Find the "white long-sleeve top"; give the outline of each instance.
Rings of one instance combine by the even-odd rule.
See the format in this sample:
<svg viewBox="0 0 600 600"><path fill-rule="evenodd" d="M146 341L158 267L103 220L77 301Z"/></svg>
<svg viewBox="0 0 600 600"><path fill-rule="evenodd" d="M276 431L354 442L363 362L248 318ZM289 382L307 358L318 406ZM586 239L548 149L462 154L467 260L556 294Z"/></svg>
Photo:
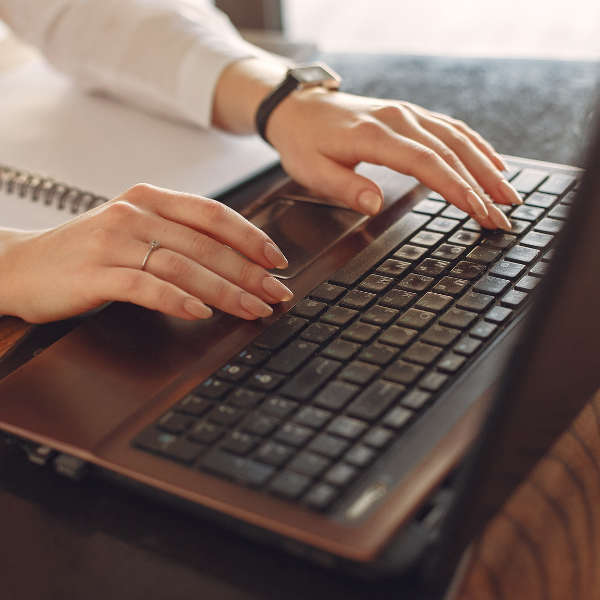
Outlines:
<svg viewBox="0 0 600 600"><path fill-rule="evenodd" d="M210 127L214 91L220 75L227 65L238 60L260 54L259 50L243 40L224 14L204 0L0 0L0 17L21 37L39 48L51 63L72 77L85 89L109 94L152 111L193 122L204 127Z"/></svg>

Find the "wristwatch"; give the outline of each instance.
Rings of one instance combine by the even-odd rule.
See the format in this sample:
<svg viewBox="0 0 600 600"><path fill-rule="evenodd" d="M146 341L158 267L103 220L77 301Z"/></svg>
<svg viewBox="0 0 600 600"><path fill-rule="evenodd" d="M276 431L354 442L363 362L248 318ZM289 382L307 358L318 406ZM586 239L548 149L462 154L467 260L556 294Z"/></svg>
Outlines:
<svg viewBox="0 0 600 600"><path fill-rule="evenodd" d="M273 90L261 104L257 112L255 121L258 133L268 143L265 133L267 121L270 115L277 105L292 92L299 89L321 86L333 91L338 89L342 81L340 76L322 62L316 62L308 64L300 65L288 70L287 75L282 84Z"/></svg>

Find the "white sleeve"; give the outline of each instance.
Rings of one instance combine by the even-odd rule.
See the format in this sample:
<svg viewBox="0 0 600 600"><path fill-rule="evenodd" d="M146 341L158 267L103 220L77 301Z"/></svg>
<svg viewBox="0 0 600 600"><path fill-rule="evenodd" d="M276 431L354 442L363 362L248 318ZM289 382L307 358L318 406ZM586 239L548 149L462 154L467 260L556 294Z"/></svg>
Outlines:
<svg viewBox="0 0 600 600"><path fill-rule="evenodd" d="M220 75L226 66L240 59L260 55L260 51L242 39L224 14L204 0L0 0L0 13L9 26L25 39L40 48L51 63L74 78L86 90L103 92L162 114L191 121L203 127L210 127L214 91Z"/></svg>

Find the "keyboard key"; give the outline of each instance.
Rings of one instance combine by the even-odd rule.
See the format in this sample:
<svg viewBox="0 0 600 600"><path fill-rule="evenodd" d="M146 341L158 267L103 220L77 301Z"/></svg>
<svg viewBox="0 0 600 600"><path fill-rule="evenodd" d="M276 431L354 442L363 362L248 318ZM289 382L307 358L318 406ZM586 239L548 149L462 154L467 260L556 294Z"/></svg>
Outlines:
<svg viewBox="0 0 600 600"><path fill-rule="evenodd" d="M479 277L482 272L484 271L485 267L483 264L477 264L472 262L466 261L461 261L448 273L452 276L468 280L473 280Z"/></svg>
<svg viewBox="0 0 600 600"><path fill-rule="evenodd" d="M434 346L420 342L415 342L408 350L403 353L402 358L405 360L426 366L431 364L437 360L443 351L441 347Z"/></svg>
<svg viewBox="0 0 600 600"><path fill-rule="evenodd" d="M555 236L537 232L528 232L521 240L521 245L529 246L542 249L547 247L551 243Z"/></svg>
<svg viewBox="0 0 600 600"><path fill-rule="evenodd" d="M380 366L384 366L390 363L400 351L397 348L383 344L375 343L365 348L364 348L358 357L359 360Z"/></svg>
<svg viewBox="0 0 600 600"><path fill-rule="evenodd" d="M394 429L400 429L409 423L412 419L414 415L414 412L401 406L398 406L391 409L386 415L382 421L382 425Z"/></svg>
<svg viewBox="0 0 600 600"><path fill-rule="evenodd" d="M283 376L261 369L254 374L248 381L249 386L256 390L263 391L271 391L277 388L284 380Z"/></svg>
<svg viewBox="0 0 600 600"><path fill-rule="evenodd" d="M498 306L494 306L485 316L485 320L490 322L499 324L502 323L509 318L512 313L510 309Z"/></svg>
<svg viewBox="0 0 600 600"><path fill-rule="evenodd" d="M249 408L254 406L264 399L265 394L261 392L246 389L242 388L238 388L229 394L226 399L227 403L232 404L240 408Z"/></svg>
<svg viewBox="0 0 600 600"><path fill-rule="evenodd" d="M513 179L511 183L516 190L523 193L528 194L532 192L549 176L549 172L535 169L526 168L514 179Z"/></svg>
<svg viewBox="0 0 600 600"><path fill-rule="evenodd" d="M440 274L451 265L446 261L438 260L431 258L427 258L420 263L415 269L415 272L430 277L435 277Z"/></svg>
<svg viewBox="0 0 600 600"><path fill-rule="evenodd" d="M307 360L319 349L319 345L302 340L294 340L287 346L277 354L267 363L266 368L278 373L289 374L293 372L303 364Z"/></svg>
<svg viewBox="0 0 600 600"><path fill-rule="evenodd" d="M220 379L226 380L234 383L243 381L252 371L251 367L247 365L238 365L233 363L223 366L215 375Z"/></svg>
<svg viewBox="0 0 600 600"><path fill-rule="evenodd" d="M360 283L359 287L363 290L370 292L376 293L380 293L387 289L394 282L393 278L382 276L380 275L370 274L367 278Z"/></svg>
<svg viewBox="0 0 600 600"><path fill-rule="evenodd" d="M420 381L419 384L419 388L426 390L430 392L435 392L439 390L446 383L450 376L437 372L433 371L425 375Z"/></svg>
<svg viewBox="0 0 600 600"><path fill-rule="evenodd" d="M237 355L236 360L237 362L249 365L250 366L258 366L264 362L269 356L269 352L264 350L259 350L259 349L250 347L245 349Z"/></svg>
<svg viewBox="0 0 600 600"><path fill-rule="evenodd" d="M528 221L535 221L544 213L544 209L524 204L516 208L511 215L513 218L520 219Z"/></svg>
<svg viewBox="0 0 600 600"><path fill-rule="evenodd" d="M322 510L329 507L338 495L338 489L331 485L321 482L319 482L308 491L303 498L303 502L312 508Z"/></svg>
<svg viewBox="0 0 600 600"><path fill-rule="evenodd" d="M284 315L272 324L255 339L254 343L257 347L271 350L275 350L281 347L299 332L309 322L305 319L288 315Z"/></svg>
<svg viewBox="0 0 600 600"><path fill-rule="evenodd" d="M291 415L299 406L298 402L276 396L274 396L266 400L260 407L261 411L276 418L285 418Z"/></svg>
<svg viewBox="0 0 600 600"><path fill-rule="evenodd" d="M403 308L410 304L417 296L415 293L395 289L386 293L384 297L380 299L379 304L390 308L399 309Z"/></svg>
<svg viewBox="0 0 600 600"><path fill-rule="evenodd" d="M352 290L344 296L340 302L340 304L346 307L354 309L362 309L370 305L376 300L377 296L371 293L358 290Z"/></svg>
<svg viewBox="0 0 600 600"><path fill-rule="evenodd" d="M376 448L382 448L389 444L394 436L393 432L391 430L381 427L375 427L368 432L362 439L363 443Z"/></svg>
<svg viewBox="0 0 600 600"><path fill-rule="evenodd" d="M421 200L412 210L415 212L422 213L430 215L435 215L442 211L445 207L449 206L444 202L440 202L428 199Z"/></svg>
<svg viewBox="0 0 600 600"><path fill-rule="evenodd" d="M477 317L477 314L473 312L456 309L451 309L440 318L439 324L445 325L456 328L464 329L471 325Z"/></svg>
<svg viewBox="0 0 600 600"><path fill-rule="evenodd" d="M213 378L209 378L195 389L194 393L209 399L214 399L212 400L220 399L232 389L232 385Z"/></svg>
<svg viewBox="0 0 600 600"><path fill-rule="evenodd" d="M540 262L539 262L531 268L529 272L532 275L542 276L546 274L548 267L548 263Z"/></svg>
<svg viewBox="0 0 600 600"><path fill-rule="evenodd" d="M377 453L374 449L359 443L349 450L344 456L344 461L359 467L363 467L369 464L375 457Z"/></svg>
<svg viewBox="0 0 600 600"><path fill-rule="evenodd" d="M381 331L380 327L358 321L355 322L341 334L343 338L363 344L372 340Z"/></svg>
<svg viewBox="0 0 600 600"><path fill-rule="evenodd" d="M482 231L482 228L480 224L473 219L471 218L463 225L463 229L471 231L478 232Z"/></svg>
<svg viewBox="0 0 600 600"><path fill-rule="evenodd" d="M325 457L319 455L308 451L303 451L296 456L288 463L287 468L291 470L313 478L317 477L331 466L331 461Z"/></svg>
<svg viewBox="0 0 600 600"><path fill-rule="evenodd" d="M504 279L515 279L523 274L526 267L524 265L506 260L507 261L499 261L494 265L490 271L491 274Z"/></svg>
<svg viewBox="0 0 600 600"><path fill-rule="evenodd" d="M400 347L406 346L413 341L413 339L417 336L417 332L413 329L407 329L402 327L392 326L381 335L378 341L384 344L389 344L393 346Z"/></svg>
<svg viewBox="0 0 600 600"><path fill-rule="evenodd" d="M438 346L446 347L453 343L461 333L459 329L453 329L439 325L433 325L422 335L421 340L424 342Z"/></svg>
<svg viewBox="0 0 600 600"><path fill-rule="evenodd" d="M424 328L435 318L435 314L433 313L416 309L409 309L398 319L397 324L400 326L404 326L415 329L420 330Z"/></svg>
<svg viewBox="0 0 600 600"><path fill-rule="evenodd" d="M463 246L461 246L445 243L447 244L441 244L439 248L432 253L432 257L444 260L451 261L455 260L467 249Z"/></svg>
<svg viewBox="0 0 600 600"><path fill-rule="evenodd" d="M465 212L457 208L456 206L450 205L442 212L441 216L453 219L463 220L467 219L469 215Z"/></svg>
<svg viewBox="0 0 600 600"><path fill-rule="evenodd" d="M429 231L421 231L409 241L413 244L417 244L422 246L431 247L435 245L444 237L443 234Z"/></svg>
<svg viewBox="0 0 600 600"><path fill-rule="evenodd" d="M310 406L306 406L298 411L295 415L293 419L296 423L315 429L320 429L332 418L333 414L329 411Z"/></svg>
<svg viewBox="0 0 600 600"><path fill-rule="evenodd" d="M358 314L358 311L336 306L329 309L325 314L321 316L321 321L336 326L344 326L353 320Z"/></svg>
<svg viewBox="0 0 600 600"><path fill-rule="evenodd" d="M568 193L565 197L561 199L561 204L564 204L569 206L572 205L576 197L576 193L577 192L573 191Z"/></svg>
<svg viewBox="0 0 600 600"><path fill-rule="evenodd" d="M269 486L269 490L276 494L289 499L294 499L300 496L312 483L312 479L308 476L285 470L276 475L270 483Z"/></svg>
<svg viewBox="0 0 600 600"><path fill-rule="evenodd" d="M357 352L361 350L361 345L357 343L348 341L338 338L323 350L322 354L329 358L340 361L346 361L353 357Z"/></svg>
<svg viewBox="0 0 600 600"><path fill-rule="evenodd" d="M220 425L229 426L233 425L239 421L245 414L245 411L241 409L226 405L218 405L213 408L206 416L207 419Z"/></svg>
<svg viewBox="0 0 600 600"><path fill-rule="evenodd" d="M340 378L351 383L355 383L359 385L365 385L375 377L380 372L380 368L376 366L358 361L353 361L342 370L340 374Z"/></svg>
<svg viewBox="0 0 600 600"><path fill-rule="evenodd" d="M192 394L190 394L182 399L174 408L176 411L185 413L196 417L200 416L213 406L213 403L205 399Z"/></svg>
<svg viewBox="0 0 600 600"><path fill-rule="evenodd" d="M302 446L308 442L316 433L313 429L293 423L286 423L273 435L274 439L287 445L298 447Z"/></svg>
<svg viewBox="0 0 600 600"><path fill-rule="evenodd" d="M473 338L468 337L464 337L453 348L454 352L467 356L474 354L480 347L482 343L481 341Z"/></svg>
<svg viewBox="0 0 600 600"><path fill-rule="evenodd" d="M446 218L440 217L436 217L426 225L426 229L437 232L444 233L449 233L455 229L460 225L460 221L453 219Z"/></svg>
<svg viewBox="0 0 600 600"><path fill-rule="evenodd" d="M367 428L368 426L364 421L346 416L347 415L342 415L335 418L328 426L326 430L327 432L340 437L352 440L361 436Z"/></svg>
<svg viewBox="0 0 600 600"><path fill-rule="evenodd" d="M482 321L470 330L469 335L475 338L486 339L490 337L497 329L497 325L490 323L484 322Z"/></svg>
<svg viewBox="0 0 600 600"><path fill-rule="evenodd" d="M556 219L564 220L568 218L570 210L570 206L563 205L561 204L552 209L548 215L550 217Z"/></svg>
<svg viewBox="0 0 600 600"><path fill-rule="evenodd" d="M423 291L429 287L433 283L434 279L428 276L413 273L404 278L398 285L403 288L413 291L418 292Z"/></svg>
<svg viewBox="0 0 600 600"><path fill-rule="evenodd" d="M513 234L520 235L530 228L531 224L530 222L516 219L508 218L511 225L511 230L509 231Z"/></svg>
<svg viewBox="0 0 600 600"><path fill-rule="evenodd" d="M548 218L544 218L538 223L534 227L534 231L538 231L538 232L554 234L559 232L564 224L562 221L556 219Z"/></svg>
<svg viewBox="0 0 600 600"><path fill-rule="evenodd" d="M213 449L203 456L200 462L201 468L235 480L245 484L257 486L263 485L276 471L273 467L254 460L250 458L237 456L223 451L219 449Z"/></svg>
<svg viewBox="0 0 600 600"><path fill-rule="evenodd" d="M260 447L254 456L255 459L265 463L276 467L280 467L284 464L294 455L295 449L289 446L271 441L268 441Z"/></svg>
<svg viewBox="0 0 600 600"><path fill-rule="evenodd" d="M191 440L208 445L212 444L222 437L226 430L223 426L207 422L202 422L195 425L187 437Z"/></svg>
<svg viewBox="0 0 600 600"><path fill-rule="evenodd" d="M456 296L461 295L469 284L468 280L446 276L439 281L433 289L433 292L445 295Z"/></svg>
<svg viewBox="0 0 600 600"><path fill-rule="evenodd" d="M452 297L431 292L427 292L414 306L420 309L426 309L438 313L444 310L452 300Z"/></svg>
<svg viewBox="0 0 600 600"><path fill-rule="evenodd" d="M364 420L369 421L375 420L381 416L385 410L399 398L405 390L404 386L380 380L373 383L356 398L349 406L347 410L348 415Z"/></svg>
<svg viewBox="0 0 600 600"><path fill-rule="evenodd" d="M314 404L321 407L332 410L338 410L344 407L360 390L359 386L340 381L333 381L323 388L314 398Z"/></svg>
<svg viewBox="0 0 600 600"><path fill-rule="evenodd" d="M406 269L410 267L410 263L402 261L392 259L388 259L376 269L376 272L385 276L396 277L402 274Z"/></svg>
<svg viewBox="0 0 600 600"><path fill-rule="evenodd" d="M475 311L480 312L486 309L494 300L493 296L474 292L468 292L457 302L457 306L468 311Z"/></svg>
<svg viewBox="0 0 600 600"><path fill-rule="evenodd" d="M398 259L411 262L415 261L419 259L427 252L427 248L423 247L416 246L409 244L407 244L402 246L399 250L397 250L393 256Z"/></svg>
<svg viewBox="0 0 600 600"><path fill-rule="evenodd" d="M300 337L301 339L319 344L323 344L332 338L339 330L339 328L334 326L323 323L312 323L308 328L303 331Z"/></svg>
<svg viewBox="0 0 600 600"><path fill-rule="evenodd" d="M511 261L515 261L527 264L531 264L535 260L536 260L540 253L540 251L533 248L529 248L521 245L517 245L509 251L506 255L506 259Z"/></svg>
<svg viewBox="0 0 600 600"><path fill-rule="evenodd" d="M284 385L281 390L282 394L296 400L305 400L312 396L315 391L325 383L336 373L341 366L339 362L324 358L318 357L313 359L286 383Z"/></svg>
<svg viewBox="0 0 600 600"><path fill-rule="evenodd" d="M386 325L399 315L398 310L378 305L372 307L361 317L361 321L380 326Z"/></svg>
<svg viewBox="0 0 600 600"><path fill-rule="evenodd" d="M335 302L342 294L346 292L345 288L335 285L326 283L318 286L310 295L312 298L326 302Z"/></svg>
<svg viewBox="0 0 600 600"><path fill-rule="evenodd" d="M466 361L466 358L457 354L450 352L439 361L435 366L440 370L449 373L453 373L459 370L463 365Z"/></svg>
<svg viewBox="0 0 600 600"><path fill-rule="evenodd" d="M539 208L546 209L552 206L557 200L557 195L548 195L550 194L536 192L527 198L525 202L526 205L534 206Z"/></svg>
<svg viewBox="0 0 600 600"><path fill-rule="evenodd" d="M515 285L515 289L522 291L528 291L533 290L535 286L539 283L540 279L536 278L538 277L525 276Z"/></svg>
<svg viewBox="0 0 600 600"><path fill-rule="evenodd" d="M481 236L480 234L472 231L461 230L454 233L447 241L453 244L461 244L465 246L470 246L475 244Z"/></svg>
<svg viewBox="0 0 600 600"><path fill-rule="evenodd" d="M384 379L392 381L406 385L410 385L420 377L424 371L424 367L409 363L402 360L398 360L388 367L383 374Z"/></svg>
<svg viewBox="0 0 600 600"><path fill-rule="evenodd" d="M257 446L260 441L260 437L241 431L233 431L228 434L220 445L221 449L239 455L246 455Z"/></svg>
<svg viewBox="0 0 600 600"><path fill-rule="evenodd" d="M176 435L158 430L154 427L150 427L145 430L135 438L135 444L150 451L162 454L183 462L190 463L196 460L201 454L204 451L205 447L182 438L178 438Z"/></svg>
<svg viewBox="0 0 600 600"><path fill-rule="evenodd" d="M254 412L247 417L241 424L241 429L260 436L266 436L272 433L280 424L279 420L264 414L258 412Z"/></svg>
<svg viewBox="0 0 600 600"><path fill-rule="evenodd" d="M501 300L502 307L503 306L512 308L516 308L522 304L526 299L528 295L527 293L521 291L511 290Z"/></svg>
<svg viewBox="0 0 600 600"><path fill-rule="evenodd" d="M401 405L410 409L414 411L417 411L427 404L432 397L432 394L426 391L414 389L402 398Z"/></svg>
<svg viewBox="0 0 600 600"><path fill-rule="evenodd" d="M497 249L482 247L475 247L466 257L470 260L485 264L490 264L494 262L500 255L501 251ZM465 278L469 278L465 275L461 276Z"/></svg>
<svg viewBox="0 0 600 600"><path fill-rule="evenodd" d="M310 442L307 449L330 458L337 458L347 450L350 444L348 440L326 433L321 433Z"/></svg>
<svg viewBox="0 0 600 600"><path fill-rule="evenodd" d="M490 247L503 250L509 247L516 241L517 237L498 231L492 233L483 240L482 245L488 247Z"/></svg>
<svg viewBox="0 0 600 600"><path fill-rule="evenodd" d="M540 191L551 194L561 195L576 182L576 178L571 176L558 174L553 174L546 180L540 188Z"/></svg>
<svg viewBox="0 0 600 600"><path fill-rule="evenodd" d="M314 300L306 299L302 299L291 311L294 315L308 319L313 319L319 316L328 306L326 303Z"/></svg>
<svg viewBox="0 0 600 600"><path fill-rule="evenodd" d="M343 463L339 463L330 469L324 476L324 481L337 486L346 486L355 478L359 471L353 466Z"/></svg>

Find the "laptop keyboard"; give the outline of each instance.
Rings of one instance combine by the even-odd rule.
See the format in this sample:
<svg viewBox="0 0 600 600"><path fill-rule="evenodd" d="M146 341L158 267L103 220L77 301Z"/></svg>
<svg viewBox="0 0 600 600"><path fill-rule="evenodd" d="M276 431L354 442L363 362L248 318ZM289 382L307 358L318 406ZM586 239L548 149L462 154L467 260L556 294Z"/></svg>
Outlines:
<svg viewBox="0 0 600 600"><path fill-rule="evenodd" d="M512 232L488 231L433 192L411 211L429 220L404 243L391 245L377 263L357 257L322 283L253 341L135 438L134 445L174 461L319 510L328 509L407 428L524 307L548 266L555 236L565 222L574 194L576 178L535 169L514 170L507 176L526 201L520 207L500 207L512 222Z"/></svg>

